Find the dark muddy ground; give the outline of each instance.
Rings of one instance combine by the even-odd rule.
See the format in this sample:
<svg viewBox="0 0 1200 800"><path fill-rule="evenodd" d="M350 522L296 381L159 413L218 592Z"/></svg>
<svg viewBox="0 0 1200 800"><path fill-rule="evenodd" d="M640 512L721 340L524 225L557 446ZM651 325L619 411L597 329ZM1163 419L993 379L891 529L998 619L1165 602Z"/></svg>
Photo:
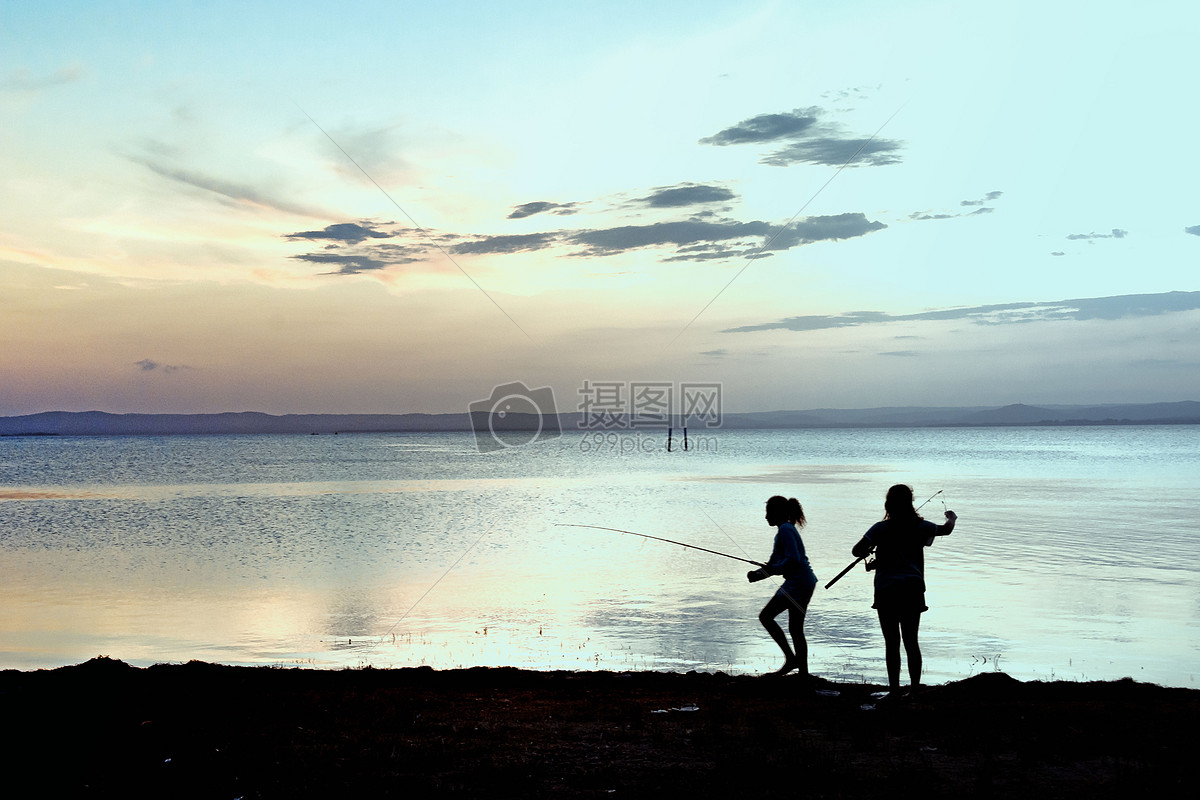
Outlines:
<svg viewBox="0 0 1200 800"><path fill-rule="evenodd" d="M927 689L922 699L875 702L876 686L690 673L544 673L507 669L318 670L226 667L195 662L141 669L103 658L53 671L0 672L0 712L5 720L0 761L10 788L31 783L31 796L155 798L594 797L734 798L815 797L1194 797L1200 692L1125 681L1102 683L1022 683L997 672Z"/></svg>

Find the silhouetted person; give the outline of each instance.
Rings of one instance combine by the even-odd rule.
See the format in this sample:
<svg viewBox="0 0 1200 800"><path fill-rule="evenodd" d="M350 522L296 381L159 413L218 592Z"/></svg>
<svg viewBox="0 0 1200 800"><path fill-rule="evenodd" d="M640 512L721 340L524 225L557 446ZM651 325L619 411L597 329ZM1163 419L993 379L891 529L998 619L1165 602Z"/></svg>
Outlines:
<svg viewBox="0 0 1200 800"><path fill-rule="evenodd" d="M817 579L810 566L798 528L805 524L804 512L798 499L773 496L767 501L765 518L768 524L777 527L772 554L768 562L759 569L750 571L747 576L751 582L765 579L769 575L783 575L784 582L760 612L759 617L760 622L783 652L785 659L783 666L773 674L780 675L796 670L808 677L807 645L804 633L804 621ZM788 628L792 639L792 646L775 618L785 609L789 612Z"/></svg>
<svg viewBox="0 0 1200 800"><path fill-rule="evenodd" d="M852 550L854 556L861 558L875 551L874 602L885 642L885 658L891 695L897 696L900 688L900 646L903 641L911 684L910 693L915 694L919 689L922 666L922 659L918 641L920 614L929 609L924 600L923 548L932 544L935 536L951 534L957 517L953 511L946 510L946 524L938 525L919 516L913 505L913 489L900 483L891 487L886 495L884 520L872 526Z"/></svg>

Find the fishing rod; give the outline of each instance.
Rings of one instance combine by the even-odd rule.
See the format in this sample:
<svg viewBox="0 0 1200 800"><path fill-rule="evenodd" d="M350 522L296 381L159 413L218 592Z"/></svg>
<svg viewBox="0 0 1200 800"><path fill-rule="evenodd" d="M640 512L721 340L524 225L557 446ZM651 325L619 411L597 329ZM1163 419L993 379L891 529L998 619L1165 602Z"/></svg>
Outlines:
<svg viewBox="0 0 1200 800"><path fill-rule="evenodd" d="M874 548L863 556L856 559L845 568L826 584L824 588L828 589L835 584L872 552ZM943 490L938 490L914 510L918 511L936 497L941 494Z"/></svg>
<svg viewBox="0 0 1200 800"><path fill-rule="evenodd" d="M751 564L758 567L764 567L762 563L726 553L678 541L631 531L600 526L591 525L559 523L556 527L573 527L606 530L664 542L717 555Z"/></svg>

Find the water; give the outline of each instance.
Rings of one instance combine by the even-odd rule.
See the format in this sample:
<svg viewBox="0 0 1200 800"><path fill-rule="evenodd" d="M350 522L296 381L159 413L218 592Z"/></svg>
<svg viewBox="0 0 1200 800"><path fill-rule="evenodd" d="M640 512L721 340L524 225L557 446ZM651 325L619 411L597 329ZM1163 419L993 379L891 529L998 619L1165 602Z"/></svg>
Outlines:
<svg viewBox="0 0 1200 800"><path fill-rule="evenodd" d="M1194 688L1200 675L1200 516L1200 426L977 429L714 431L688 452L663 453L661 439L566 434L561 439L480 455L470 434L13 438L0 443L0 668L56 667L104 654L138 665L199 659L224 663L352 667L512 665L531 669L700 670L758 673L777 667L780 656L755 619L772 585L745 581L747 564L663 543L559 523L602 525L672 538L755 560L766 560L774 532L763 521L763 501L776 492L801 499L810 520L802 535L822 585L853 559L849 548L881 514L884 492L895 481L913 484L920 500L943 489L921 512L940 522L944 501L961 516L957 530L927 552L928 604L921 635L929 684L999 669L1021 679L1109 680L1125 677ZM829 591L818 587L808 618L811 671L838 680L884 681L882 644L871 608L870 576L859 567Z"/></svg>

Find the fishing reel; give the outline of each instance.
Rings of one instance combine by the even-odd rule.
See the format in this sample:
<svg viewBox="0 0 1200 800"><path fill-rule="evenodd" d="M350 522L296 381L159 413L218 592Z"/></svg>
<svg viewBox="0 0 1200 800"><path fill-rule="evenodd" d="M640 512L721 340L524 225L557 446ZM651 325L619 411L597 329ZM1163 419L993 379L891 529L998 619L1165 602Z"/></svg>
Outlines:
<svg viewBox="0 0 1200 800"><path fill-rule="evenodd" d="M866 558L864 566L867 572L871 572L875 570L876 566L876 557L872 549L870 556Z"/></svg>

